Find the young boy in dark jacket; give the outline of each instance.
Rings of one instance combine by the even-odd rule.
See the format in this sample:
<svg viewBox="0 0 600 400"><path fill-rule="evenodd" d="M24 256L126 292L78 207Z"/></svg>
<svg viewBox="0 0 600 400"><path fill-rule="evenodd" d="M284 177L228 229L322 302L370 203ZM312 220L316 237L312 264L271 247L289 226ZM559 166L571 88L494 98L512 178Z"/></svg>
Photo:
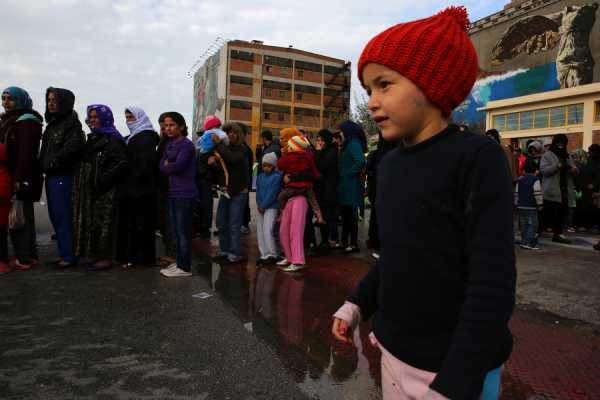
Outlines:
<svg viewBox="0 0 600 400"><path fill-rule="evenodd" d="M346 304L336 312L332 332L339 341L351 342L351 331L359 321L373 316L373 339L382 352L382 382L384 399L480 399L485 390L485 399L499 397L499 372L511 353L512 339L508 326L515 300L515 266L512 217L512 188L506 158L501 147L483 136L460 132L458 126L447 123L451 112L466 98L473 86L478 72L478 58L467 33L469 21L464 7L452 7L432 17L392 27L369 41L358 62L359 78L370 97L368 107L384 138L391 141L402 140L404 146L390 151L379 167L377 205L381 246L380 259L364 278Z"/></svg>

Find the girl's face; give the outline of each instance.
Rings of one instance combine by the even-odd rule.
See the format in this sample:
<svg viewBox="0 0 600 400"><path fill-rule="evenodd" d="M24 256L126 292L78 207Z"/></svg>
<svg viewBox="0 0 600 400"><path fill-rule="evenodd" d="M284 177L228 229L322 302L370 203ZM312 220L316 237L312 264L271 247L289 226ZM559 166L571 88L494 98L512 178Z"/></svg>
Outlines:
<svg viewBox="0 0 600 400"><path fill-rule="evenodd" d="M228 137L231 144L238 144L239 140L239 136L238 133L233 130L232 130L226 134L228 134Z"/></svg>
<svg viewBox="0 0 600 400"><path fill-rule="evenodd" d="M372 117L380 130L384 139L390 141L396 141L400 139L410 140L422 132L427 124L432 112L436 110L440 113L428 100L424 93L411 81L396 71L380 64L368 63L363 70L363 78L364 86L369 96L368 106Z"/></svg>
<svg viewBox="0 0 600 400"><path fill-rule="evenodd" d="M52 114L58 112L58 99L56 95L56 93L52 91L48 93L47 102L47 104L48 112Z"/></svg>
<svg viewBox="0 0 600 400"><path fill-rule="evenodd" d="M130 112L129 111L125 111L125 116L127 124L128 123L134 123L136 121L136 117Z"/></svg>
<svg viewBox="0 0 600 400"><path fill-rule="evenodd" d="M326 143L321 136L317 136L316 141L316 145L317 149L325 149L326 147Z"/></svg>
<svg viewBox="0 0 600 400"><path fill-rule="evenodd" d="M7 112L14 110L16 107L16 102L14 101L9 93L2 93L1 97L3 109Z"/></svg>
<svg viewBox="0 0 600 400"><path fill-rule="evenodd" d="M89 115L88 120L88 126L92 129L97 128L95 129L101 128L101 122L97 114L97 110L92 110Z"/></svg>
<svg viewBox="0 0 600 400"><path fill-rule="evenodd" d="M266 163L264 163L262 164L262 168L264 172L264 173L268 175L272 173L274 169L274 166L270 164Z"/></svg>
<svg viewBox="0 0 600 400"><path fill-rule="evenodd" d="M175 122L172 118L168 117L164 119L164 125L165 133L169 138L174 139L181 137L183 134L183 127L182 127Z"/></svg>

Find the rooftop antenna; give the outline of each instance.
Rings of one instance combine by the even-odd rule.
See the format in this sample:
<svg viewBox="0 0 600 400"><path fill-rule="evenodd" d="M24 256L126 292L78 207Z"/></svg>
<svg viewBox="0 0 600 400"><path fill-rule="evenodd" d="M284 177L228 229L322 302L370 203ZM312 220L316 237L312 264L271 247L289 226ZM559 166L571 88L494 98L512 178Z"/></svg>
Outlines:
<svg viewBox="0 0 600 400"><path fill-rule="evenodd" d="M219 36L220 37L216 37L215 41L201 54L197 60L188 71L187 74L188 78L192 78L197 71L204 63L207 59L211 57L219 51L229 40L223 38Z"/></svg>

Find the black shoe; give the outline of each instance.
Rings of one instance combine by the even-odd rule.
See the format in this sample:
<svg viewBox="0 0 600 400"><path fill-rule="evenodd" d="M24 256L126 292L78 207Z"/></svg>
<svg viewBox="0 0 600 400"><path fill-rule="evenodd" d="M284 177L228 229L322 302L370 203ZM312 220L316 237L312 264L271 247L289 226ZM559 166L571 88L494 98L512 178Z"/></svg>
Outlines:
<svg viewBox="0 0 600 400"><path fill-rule="evenodd" d="M226 261L227 259L228 261L228 255L226 254L220 254L220 255L213 257L212 256L212 261L217 263L221 263Z"/></svg>

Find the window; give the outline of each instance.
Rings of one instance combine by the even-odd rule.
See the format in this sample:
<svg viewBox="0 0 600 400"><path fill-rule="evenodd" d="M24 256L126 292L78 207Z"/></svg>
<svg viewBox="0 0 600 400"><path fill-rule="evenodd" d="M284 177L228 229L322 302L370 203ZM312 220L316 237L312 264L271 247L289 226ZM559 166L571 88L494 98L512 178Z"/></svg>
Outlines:
<svg viewBox="0 0 600 400"><path fill-rule="evenodd" d="M298 69L297 72L297 74L299 78L303 78L304 76L304 70L300 69Z"/></svg>
<svg viewBox="0 0 600 400"><path fill-rule="evenodd" d="M600 122L600 101L596 101L598 102L595 102L595 120L596 122Z"/></svg>
<svg viewBox="0 0 600 400"><path fill-rule="evenodd" d="M271 118L271 114L267 112L265 112L264 115L263 119L266 120L270 120Z"/></svg>
<svg viewBox="0 0 600 400"><path fill-rule="evenodd" d="M273 66L269 65L265 65L267 66L265 68L267 73L272 73L273 71Z"/></svg>
<svg viewBox="0 0 600 400"><path fill-rule="evenodd" d="M283 76L287 76L288 72L288 67L281 67L280 70L280 75Z"/></svg>
<svg viewBox="0 0 600 400"><path fill-rule="evenodd" d="M518 121L519 123L518 117L518 113L512 113L507 115L506 128L507 131L511 131L518 130Z"/></svg>
<svg viewBox="0 0 600 400"><path fill-rule="evenodd" d="M568 125L575 125L582 124L583 122L583 104L576 104L574 105L570 105L567 110L568 116Z"/></svg>
<svg viewBox="0 0 600 400"><path fill-rule="evenodd" d="M566 108L564 107L556 107L550 109L550 123L551 127L556 127L565 126L565 114Z"/></svg>
<svg viewBox="0 0 600 400"><path fill-rule="evenodd" d="M252 108L252 103L244 101L235 100L231 100L230 103L230 107L233 108L244 109L251 110Z"/></svg>
<svg viewBox="0 0 600 400"><path fill-rule="evenodd" d="M285 115L282 113L278 113L278 121L281 122L285 121Z"/></svg>
<svg viewBox="0 0 600 400"><path fill-rule="evenodd" d="M547 128L549 120L548 121L549 116L548 109L541 109L543 110L538 110L534 111L534 126L536 129L543 128Z"/></svg>
<svg viewBox="0 0 600 400"><path fill-rule="evenodd" d="M303 94L301 93L296 93L296 99L297 101L301 101L303 98Z"/></svg>
<svg viewBox="0 0 600 400"><path fill-rule="evenodd" d="M282 90L280 90L279 93L279 97L283 99L286 97L286 92Z"/></svg>
<svg viewBox="0 0 600 400"><path fill-rule="evenodd" d="M493 117L493 128L497 129L497 130L501 131L505 130L506 124L506 115L498 115Z"/></svg>
<svg viewBox="0 0 600 400"><path fill-rule="evenodd" d="M252 86L253 84L253 79L251 78L234 75L231 75L230 78L230 82L232 83L245 85Z"/></svg>
<svg viewBox="0 0 600 400"><path fill-rule="evenodd" d="M302 121L302 115L295 115L295 122L297 123L301 123Z"/></svg>
<svg viewBox="0 0 600 400"><path fill-rule="evenodd" d="M520 125L519 130L533 129L533 113L532 111L528 111L526 112L521 112L520 115Z"/></svg>
<svg viewBox="0 0 600 400"><path fill-rule="evenodd" d="M266 96L270 96L268 97L272 96L272 89L268 88L266 88Z"/></svg>

